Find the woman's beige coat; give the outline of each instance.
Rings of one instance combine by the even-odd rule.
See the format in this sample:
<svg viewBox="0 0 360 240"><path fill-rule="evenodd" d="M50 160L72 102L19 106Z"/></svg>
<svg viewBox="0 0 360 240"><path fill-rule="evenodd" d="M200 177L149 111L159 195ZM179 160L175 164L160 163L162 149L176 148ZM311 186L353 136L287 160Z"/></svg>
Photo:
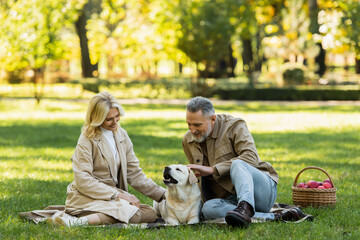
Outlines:
<svg viewBox="0 0 360 240"><path fill-rule="evenodd" d="M166 190L159 186L150 179L146 177L139 165L139 161L135 155L133 149L133 145L126 131L119 127L119 130L114 134L116 144L120 159L120 167L118 176L115 176L114 159L112 152L105 138L102 134L91 139L87 138L83 133L80 136L74 153L72 157L74 181L67 187L66 212L72 215L77 215L86 212L98 212L106 214L115 218L127 224L129 220L139 209L124 200L114 200L114 195L119 191L128 191L128 184L138 191L151 198L156 201L160 200ZM118 184L116 185L115 179L117 179Z"/></svg>

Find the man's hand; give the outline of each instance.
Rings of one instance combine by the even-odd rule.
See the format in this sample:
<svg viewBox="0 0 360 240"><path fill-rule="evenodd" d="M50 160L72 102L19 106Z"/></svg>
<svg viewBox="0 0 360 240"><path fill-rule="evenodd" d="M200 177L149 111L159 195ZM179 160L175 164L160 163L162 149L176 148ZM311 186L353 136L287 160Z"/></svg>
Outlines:
<svg viewBox="0 0 360 240"><path fill-rule="evenodd" d="M136 207L140 208L140 202L137 198L137 197L131 194L124 192L119 192L117 196L117 198L126 200L127 201L132 205L136 206Z"/></svg>
<svg viewBox="0 0 360 240"><path fill-rule="evenodd" d="M200 165L192 164L187 165L191 170L195 170L195 173L196 177L202 176L206 176L214 174L214 170L213 167Z"/></svg>

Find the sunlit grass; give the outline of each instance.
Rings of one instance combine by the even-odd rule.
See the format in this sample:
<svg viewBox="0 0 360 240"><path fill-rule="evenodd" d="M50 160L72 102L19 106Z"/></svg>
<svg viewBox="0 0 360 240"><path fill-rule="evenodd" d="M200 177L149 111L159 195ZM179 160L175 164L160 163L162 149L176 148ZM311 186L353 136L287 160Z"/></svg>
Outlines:
<svg viewBox="0 0 360 240"><path fill-rule="evenodd" d="M350 104L337 106L309 104L274 104L257 102L235 103L221 102L216 104L217 113L228 113L245 119L254 138L261 158L265 161L271 162L279 173L280 177L277 202L292 204L291 187L298 172L308 166L317 166L326 170L334 182L338 190L337 194L338 202L335 208L329 209L306 208L305 212L315 215L315 221L297 224L270 223L253 225L249 228L233 230L211 226L203 226L171 228L152 230L122 230L111 228L71 228L54 227L43 224L37 225L18 219L17 212L41 209L49 205L63 205L66 197L66 187L73 180L71 158L80 132L88 101L68 101L42 100L38 106L33 99L15 100L0 100L0 239L115 239L119 238L134 239L192 239L195 235L199 239L260 239L355 239L359 239L360 235L358 228L360 224L358 202L359 197L360 141L360 115L359 106ZM186 130L184 105L158 104L134 104L125 103L124 107L127 115L121 119L121 124L128 132L134 145L135 152L146 175L162 186L162 171L164 166L175 163L187 164L181 145L181 139ZM319 180L327 178L324 173L316 170L308 170L303 173L298 181ZM143 203L152 204L152 200L129 188Z"/></svg>

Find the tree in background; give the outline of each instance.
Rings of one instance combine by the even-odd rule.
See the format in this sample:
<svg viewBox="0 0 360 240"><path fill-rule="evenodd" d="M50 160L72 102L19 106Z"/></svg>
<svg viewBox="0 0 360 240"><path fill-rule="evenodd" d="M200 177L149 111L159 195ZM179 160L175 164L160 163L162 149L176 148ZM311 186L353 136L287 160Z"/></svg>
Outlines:
<svg viewBox="0 0 360 240"><path fill-rule="evenodd" d="M319 63L324 63L324 53L338 51L343 46L352 46L349 51L355 51L359 56L358 43L358 1L302 0L213 0L137 0L56 0L49 2L37 0L8 0L0 5L0 19L2 23L2 30L0 34L0 65L16 75L25 69L36 84L35 79L40 79L44 70L53 59L81 59L83 77L95 77L99 74L98 67L99 63L108 69L108 76L127 76L128 69L145 78L153 78L157 76L157 65L162 60L171 60L181 65L177 68L181 73L181 66L188 63L195 64L199 78L226 77L234 77L236 63L242 64L242 71L247 74L250 86L254 86L264 63L277 61L276 65L281 65L285 62L294 62L311 68L315 59ZM321 45L323 55L313 56ZM342 16L342 29L339 28ZM325 70L320 67L321 73Z"/></svg>
<svg viewBox="0 0 360 240"><path fill-rule="evenodd" d="M320 27L318 20L319 10L318 1L316 0L307 0L308 10L309 20L310 18L309 30L311 34L319 34L319 25ZM317 65L317 70L315 71L320 77L323 76L326 70L325 58L326 52L321 43L322 42L318 42L317 45L319 49L319 54L315 57L315 61Z"/></svg>
<svg viewBox="0 0 360 240"><path fill-rule="evenodd" d="M231 37L234 30L229 21L228 15L229 3L230 1L202 1L180 0L178 7L178 20L181 27L178 33L178 41L177 45L179 49L185 53L190 59L196 63L199 77L203 78L224 77L234 76L234 61L232 56L231 41Z"/></svg>
<svg viewBox="0 0 360 240"><path fill-rule="evenodd" d="M340 54L344 55L345 60L347 55L350 51L350 43L347 32L346 25L342 25L342 19L344 16L344 10L339 5L338 1L329 1L326 0L319 2L319 10L317 19L318 25L318 33L313 34L315 41L322 44L321 45L324 52L336 54ZM345 69L349 68L348 67L345 61Z"/></svg>
<svg viewBox="0 0 360 240"><path fill-rule="evenodd" d="M304 0L289 0L285 2L285 7L281 9L281 27L271 35L265 38L264 37L265 52L266 58L276 58L286 62L283 66L283 71L291 71L295 69L303 72L307 71L305 64L307 65L310 70L314 70L313 64L311 64L319 52L319 48L314 40L312 35L309 31L310 20L307 13L304 8L305 4ZM298 83L302 83L303 79L298 81Z"/></svg>
<svg viewBox="0 0 360 240"><path fill-rule="evenodd" d="M113 78L115 69L116 63L122 57L121 50L125 47L121 44L126 40L122 33L123 30L120 25L122 21L126 18L126 9L124 1L112 0L103 0L101 3L101 12L97 10L87 22L87 34L89 37L88 46L89 44L89 55L92 62L98 63L102 58L106 60L107 70L107 76Z"/></svg>
<svg viewBox="0 0 360 240"><path fill-rule="evenodd" d="M178 37L182 35L181 30L182 27L179 21L180 12L179 5L182 1L174 1L152 0L153 4L151 18L152 23L154 26L154 33L156 37L155 43L156 48L159 52L159 59L166 59L173 60L175 65L174 66L175 72L178 76L182 74L182 70L184 65L188 63L188 57L184 52L179 49L177 45L178 41Z"/></svg>
<svg viewBox="0 0 360 240"><path fill-rule="evenodd" d="M231 24L234 26L235 30L233 40L241 42L238 49L239 53L238 57L242 59L243 69L248 78L249 86L253 88L257 81L257 77L261 73L264 56L262 44L263 39L266 35L264 30L266 25L277 20L274 9L276 9L277 1L266 1L242 0L240 1L232 1L230 14L229 16Z"/></svg>
<svg viewBox="0 0 360 240"><path fill-rule="evenodd" d="M355 72L360 75L360 16L360 2L355 0L350 0L348 1L341 1L339 2L339 6L343 13L344 14L341 20L342 20L342 26L345 30L345 34L351 47L354 49L355 53L355 64L356 62L355 68Z"/></svg>
<svg viewBox="0 0 360 240"><path fill-rule="evenodd" d="M0 46L2 52L0 55L0 61L6 70L10 72L16 72L20 70L27 70L27 74L31 79L34 84L34 95L39 103L41 96L41 85L39 88L39 84L44 78L44 71L48 63L53 60L64 58L68 50L66 48L66 33L69 29L76 16L76 11L81 5L81 1L63 0L46 1L36 0L29 1L25 0L13 0L1 5L0 12L0 16L2 24L2 30L0 34L1 41Z"/></svg>
<svg viewBox="0 0 360 240"><path fill-rule="evenodd" d="M126 18L121 22L120 26L121 32L118 33L121 38L121 55L124 57L126 65L124 67L130 70L147 79L157 77L157 65L160 59L167 59L167 49L165 49L166 39L167 33L161 34L161 29L167 27L161 25L162 20L157 18L164 14L164 5L166 6L167 2L155 0L150 0L132 1L126 1ZM128 56L132 56L129 60Z"/></svg>
<svg viewBox="0 0 360 240"><path fill-rule="evenodd" d="M169 9L173 7L176 2L159 0L141 0L137 1L129 0L103 0L101 5L102 11L98 14L93 14L93 16L88 22L88 29L87 34L89 38L89 42L91 59L96 62L101 60L107 63L107 77L127 76L128 72L133 72L148 79L153 78L157 76L157 63L161 60L172 59L178 62L183 62L184 54L178 54L181 52L176 48L175 37L177 25L173 18L173 14Z"/></svg>
<svg viewBox="0 0 360 240"><path fill-rule="evenodd" d="M92 18L92 14L101 13L101 0L87 0L80 12L79 16L75 23L76 30L80 43L81 55L82 77L87 78L98 77L98 62L95 60L90 58L89 46L88 45L89 40L87 34L87 26L88 20Z"/></svg>

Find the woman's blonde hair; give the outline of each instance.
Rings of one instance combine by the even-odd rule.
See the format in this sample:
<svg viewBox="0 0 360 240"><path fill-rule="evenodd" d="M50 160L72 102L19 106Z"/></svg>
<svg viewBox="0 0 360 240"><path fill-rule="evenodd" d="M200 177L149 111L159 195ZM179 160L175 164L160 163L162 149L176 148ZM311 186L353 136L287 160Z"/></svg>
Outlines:
<svg viewBox="0 0 360 240"><path fill-rule="evenodd" d="M101 133L100 126L104 121L110 109L115 107L118 109L120 116L124 116L124 111L122 107L118 102L114 96L107 92L102 92L95 95L90 101L87 111L86 116L85 123L82 128L82 132L89 138L93 138L97 134Z"/></svg>

